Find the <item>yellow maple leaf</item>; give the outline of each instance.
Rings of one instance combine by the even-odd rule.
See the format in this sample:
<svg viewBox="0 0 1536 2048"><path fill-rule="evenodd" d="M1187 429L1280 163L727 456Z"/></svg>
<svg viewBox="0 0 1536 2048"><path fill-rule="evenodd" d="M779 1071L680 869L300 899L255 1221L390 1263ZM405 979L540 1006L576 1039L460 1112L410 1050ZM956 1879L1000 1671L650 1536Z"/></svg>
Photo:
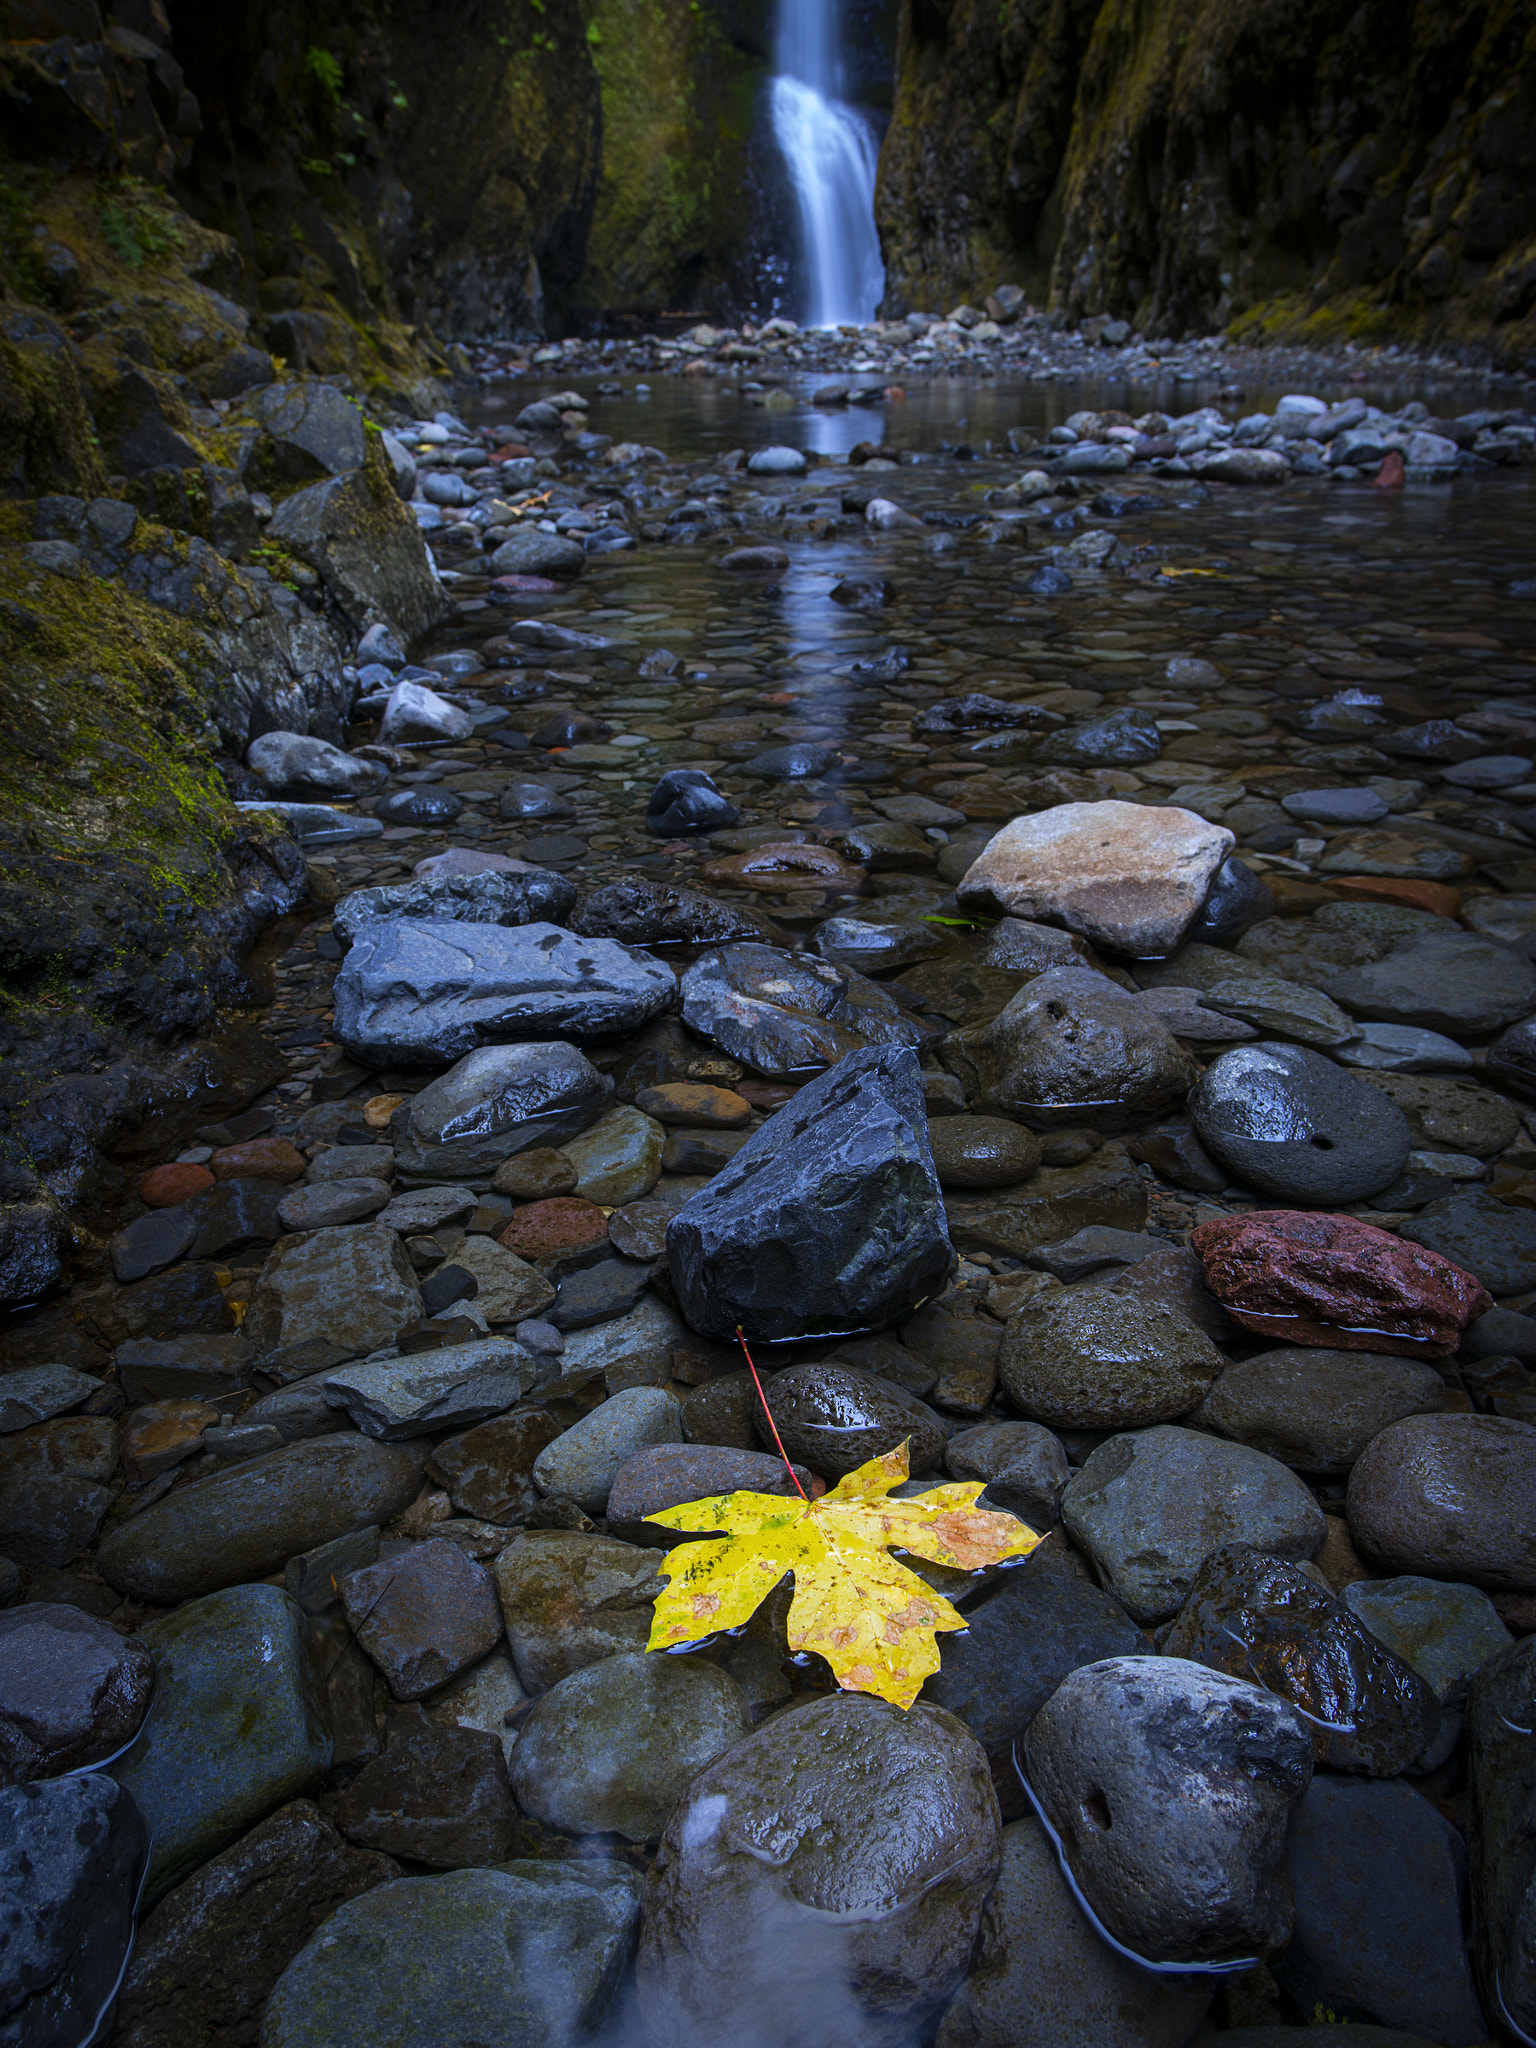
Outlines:
<svg viewBox="0 0 1536 2048"><path fill-rule="evenodd" d="M744 1490L685 1503L644 1518L662 1527L692 1534L721 1531L728 1540L687 1543L670 1551L659 1568L670 1583L656 1601L648 1650L663 1650L744 1624L788 1571L796 1581L786 1629L792 1652L819 1652L843 1689L872 1693L907 1709L940 1662L936 1632L963 1630L969 1625L951 1604L888 1553L899 1549L966 1573L1030 1553L1042 1538L1010 1515L973 1506L985 1482L949 1483L913 1500L886 1498L909 1474L906 1442L860 1467L822 1497L811 1501Z"/></svg>

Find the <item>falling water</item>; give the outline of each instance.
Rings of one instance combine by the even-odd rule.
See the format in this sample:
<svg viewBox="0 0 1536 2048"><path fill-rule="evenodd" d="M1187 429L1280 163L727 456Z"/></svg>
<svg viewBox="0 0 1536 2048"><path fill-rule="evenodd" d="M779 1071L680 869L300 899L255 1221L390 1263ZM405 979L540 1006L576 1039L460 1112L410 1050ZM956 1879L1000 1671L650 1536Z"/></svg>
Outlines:
<svg viewBox="0 0 1536 2048"><path fill-rule="evenodd" d="M843 99L844 83L836 12L838 0L779 0L771 111L775 136L791 175L802 224L806 270L804 321L812 327L871 321L885 286L873 208L877 150L875 134L866 115Z"/></svg>

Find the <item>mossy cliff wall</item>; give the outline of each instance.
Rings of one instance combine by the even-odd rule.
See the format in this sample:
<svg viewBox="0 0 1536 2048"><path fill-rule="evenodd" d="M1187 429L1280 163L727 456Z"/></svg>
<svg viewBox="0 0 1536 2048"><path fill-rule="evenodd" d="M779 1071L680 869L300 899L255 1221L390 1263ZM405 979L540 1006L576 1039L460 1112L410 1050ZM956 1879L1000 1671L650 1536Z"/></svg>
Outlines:
<svg viewBox="0 0 1536 2048"><path fill-rule="evenodd" d="M888 306L938 308L1011 280L1070 317L1111 311L1154 335L1235 325L1239 332L1326 339L1407 337L1515 363L1536 346L1536 14L1525 0L985 0L902 0L894 116L882 155L877 206L888 266Z"/></svg>

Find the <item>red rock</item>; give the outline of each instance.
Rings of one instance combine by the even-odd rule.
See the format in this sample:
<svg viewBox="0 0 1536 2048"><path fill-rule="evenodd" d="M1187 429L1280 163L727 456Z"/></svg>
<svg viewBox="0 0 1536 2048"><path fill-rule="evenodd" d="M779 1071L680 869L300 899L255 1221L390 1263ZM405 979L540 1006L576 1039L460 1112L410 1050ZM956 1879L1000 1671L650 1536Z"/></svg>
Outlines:
<svg viewBox="0 0 1536 2048"><path fill-rule="evenodd" d="M1443 1357L1455 1352L1467 1324L1494 1304L1477 1279L1442 1256L1346 1215L1276 1210L1214 1220L1193 1230L1188 1243L1203 1261L1207 1288L1242 1327L1297 1345Z"/></svg>
<svg viewBox="0 0 1536 2048"><path fill-rule="evenodd" d="M1400 904L1450 918L1457 915L1462 905L1462 893L1451 885L1405 878L1366 876L1330 877L1331 888L1336 894L1349 898L1362 898Z"/></svg>
<svg viewBox="0 0 1536 2048"><path fill-rule="evenodd" d="M214 1152L209 1163L214 1178L221 1180L249 1177L291 1183L302 1178L306 1169L304 1157L288 1139L268 1136L225 1147Z"/></svg>
<svg viewBox="0 0 1536 2048"><path fill-rule="evenodd" d="M608 1219L600 1207L580 1197L563 1196L532 1202L519 1210L497 1239L502 1246L532 1264L571 1254L608 1238Z"/></svg>
<svg viewBox="0 0 1536 2048"><path fill-rule="evenodd" d="M1382 462L1374 481L1375 488L1382 490L1402 489L1406 482L1404 457L1400 451L1394 449L1388 451Z"/></svg>
<svg viewBox="0 0 1536 2048"><path fill-rule="evenodd" d="M213 1186L214 1176L205 1165L170 1162L152 1169L140 1181L138 1191L141 1200L151 1207L176 1207Z"/></svg>

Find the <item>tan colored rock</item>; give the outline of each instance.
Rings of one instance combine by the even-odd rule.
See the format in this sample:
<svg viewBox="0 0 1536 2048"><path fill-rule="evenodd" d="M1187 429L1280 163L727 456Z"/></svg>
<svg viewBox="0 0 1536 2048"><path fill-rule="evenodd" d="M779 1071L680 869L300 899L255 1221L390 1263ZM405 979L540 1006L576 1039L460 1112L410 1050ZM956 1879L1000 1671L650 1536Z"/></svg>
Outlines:
<svg viewBox="0 0 1536 2048"><path fill-rule="evenodd" d="M1042 813L1014 819L990 841L962 879L957 892L962 903L994 903L1017 919L1057 921L1092 941L1136 958L1162 957L1172 952L1204 901L1212 879L1235 843L1233 834L1185 809L1108 801L1064 804Z"/></svg>

